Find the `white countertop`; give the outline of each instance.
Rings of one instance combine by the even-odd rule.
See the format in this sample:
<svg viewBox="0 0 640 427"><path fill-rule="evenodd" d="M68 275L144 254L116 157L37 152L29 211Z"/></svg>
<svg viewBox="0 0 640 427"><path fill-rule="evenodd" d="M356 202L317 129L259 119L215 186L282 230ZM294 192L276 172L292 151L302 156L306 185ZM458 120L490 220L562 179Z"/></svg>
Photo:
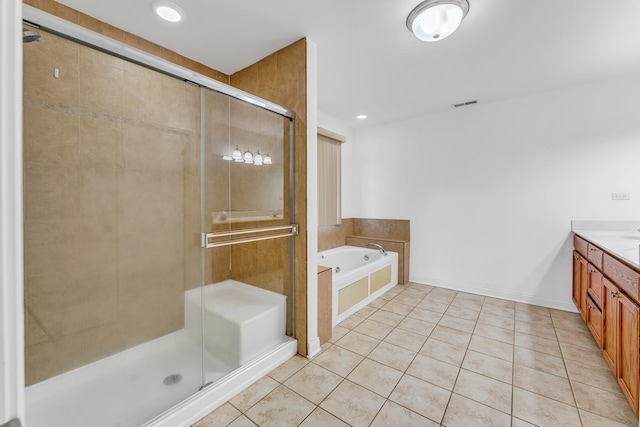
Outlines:
<svg viewBox="0 0 640 427"><path fill-rule="evenodd" d="M640 233L638 230L640 227L640 221L580 221L574 220L572 223L572 231L578 235L625 261L636 268L640 269Z"/></svg>

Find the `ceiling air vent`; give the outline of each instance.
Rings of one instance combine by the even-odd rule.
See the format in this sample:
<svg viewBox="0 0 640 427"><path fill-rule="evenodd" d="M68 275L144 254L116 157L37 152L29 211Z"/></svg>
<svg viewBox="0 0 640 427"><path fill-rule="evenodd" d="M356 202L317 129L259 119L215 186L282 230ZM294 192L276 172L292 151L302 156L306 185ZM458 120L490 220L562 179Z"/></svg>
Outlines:
<svg viewBox="0 0 640 427"><path fill-rule="evenodd" d="M471 101L455 104L451 105L455 108L457 108L473 105L478 103L478 100L471 100Z"/></svg>

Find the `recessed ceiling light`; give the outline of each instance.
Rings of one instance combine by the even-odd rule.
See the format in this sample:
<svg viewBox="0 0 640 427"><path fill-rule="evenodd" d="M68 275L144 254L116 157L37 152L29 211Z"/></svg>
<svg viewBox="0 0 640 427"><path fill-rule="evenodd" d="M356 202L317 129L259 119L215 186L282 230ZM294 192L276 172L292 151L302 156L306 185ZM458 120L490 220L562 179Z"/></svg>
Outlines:
<svg viewBox="0 0 640 427"><path fill-rule="evenodd" d="M172 22L178 22L184 19L185 13L180 7L172 3L167 1L162 0L160 1L154 1L152 4L154 10L158 16L167 21Z"/></svg>
<svg viewBox="0 0 640 427"><path fill-rule="evenodd" d="M367 117L368 116L364 114L360 114L355 116L357 120L358 119L366 119Z"/></svg>

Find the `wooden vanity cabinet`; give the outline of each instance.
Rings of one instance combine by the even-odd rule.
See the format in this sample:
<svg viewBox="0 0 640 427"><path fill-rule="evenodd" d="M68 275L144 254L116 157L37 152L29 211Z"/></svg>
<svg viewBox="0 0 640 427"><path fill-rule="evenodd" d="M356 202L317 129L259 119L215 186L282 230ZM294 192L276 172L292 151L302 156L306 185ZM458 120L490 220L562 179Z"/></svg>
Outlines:
<svg viewBox="0 0 640 427"><path fill-rule="evenodd" d="M640 292L640 271L630 267L594 245L575 236L573 258L573 300L602 352L603 357L615 375L621 388L637 418L639 411L640 379L640 307L638 303Z"/></svg>

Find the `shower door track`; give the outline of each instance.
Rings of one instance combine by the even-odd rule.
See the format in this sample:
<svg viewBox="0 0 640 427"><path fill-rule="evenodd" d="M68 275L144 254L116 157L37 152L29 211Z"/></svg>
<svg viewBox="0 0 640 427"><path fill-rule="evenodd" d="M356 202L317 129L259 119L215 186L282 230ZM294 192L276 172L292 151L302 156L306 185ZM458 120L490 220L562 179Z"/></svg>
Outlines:
<svg viewBox="0 0 640 427"><path fill-rule="evenodd" d="M201 233L201 248L210 248L226 246L237 244L268 240L272 239L295 236L298 235L298 224L290 224L292 225L262 228L258 228L215 233ZM289 231L288 233L282 234L276 234L264 236L258 236L241 239L237 239L218 242L211 242L208 240L217 238L234 236L238 235L259 233L268 232L272 232L274 231Z"/></svg>

